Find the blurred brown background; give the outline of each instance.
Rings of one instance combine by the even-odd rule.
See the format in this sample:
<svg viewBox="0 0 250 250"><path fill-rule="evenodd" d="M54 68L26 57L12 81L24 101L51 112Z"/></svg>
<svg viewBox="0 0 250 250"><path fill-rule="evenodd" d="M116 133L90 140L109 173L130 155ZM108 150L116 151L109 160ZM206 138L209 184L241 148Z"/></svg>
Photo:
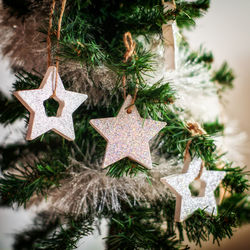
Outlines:
<svg viewBox="0 0 250 250"><path fill-rule="evenodd" d="M195 29L184 33L187 36L192 48L197 49L202 44L209 50L213 52L215 60L215 67L219 67L224 61L227 61L234 71L236 78L234 82L235 87L232 91L228 91L226 98L227 102L225 107L227 115L234 120L238 120L238 125L240 129L246 131L250 139L250 65L249 61L250 57L250 0L212 0L210 9L204 17L197 21L197 25ZM245 250L250 249L250 225L248 225L243 227L236 232L231 240L224 240L219 247L210 243L204 243L202 249L239 250ZM244 150L245 159L244 164L248 165L248 170L250 170L250 149L246 143L246 148ZM192 246L191 249L201 249L198 247Z"/></svg>

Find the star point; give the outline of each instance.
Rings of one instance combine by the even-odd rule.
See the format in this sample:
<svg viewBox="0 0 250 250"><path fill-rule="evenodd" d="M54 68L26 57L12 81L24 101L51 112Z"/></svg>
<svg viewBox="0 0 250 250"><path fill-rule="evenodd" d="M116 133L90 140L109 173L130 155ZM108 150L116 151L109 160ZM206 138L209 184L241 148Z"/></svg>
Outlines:
<svg viewBox="0 0 250 250"><path fill-rule="evenodd" d="M45 75L39 88L37 89L16 91L14 94L17 99L23 104L30 113L30 117L26 139L28 140L32 140L51 130L52 130L62 136L68 140L74 140L75 138L74 128L72 114L87 98L87 95L70 91L65 90L65 89L58 73L56 91L56 95L54 98L59 104L57 115L49 117L46 114L43 102L48 99L53 95L53 91L55 87L56 72L56 68L54 66L50 66L47 70Z"/></svg>
<svg viewBox="0 0 250 250"><path fill-rule="evenodd" d="M152 164L149 145L149 141L164 127L167 126L165 122L156 121L149 119L145 119L141 118L139 113L135 105L133 106L132 113L127 113L127 108L131 105L132 97L128 95L121 108L117 116L113 118L108 118L94 119L90 120L90 124L106 139L107 143L106 151L103 163L103 167L106 167L122 159L127 157L134 161L135 161L147 168L152 168Z"/></svg>

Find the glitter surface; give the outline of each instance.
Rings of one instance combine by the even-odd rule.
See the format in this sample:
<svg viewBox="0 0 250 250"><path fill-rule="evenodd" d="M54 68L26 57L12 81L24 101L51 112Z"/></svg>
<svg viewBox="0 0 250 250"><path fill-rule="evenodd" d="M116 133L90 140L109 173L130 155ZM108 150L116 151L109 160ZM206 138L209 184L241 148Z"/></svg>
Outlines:
<svg viewBox="0 0 250 250"><path fill-rule="evenodd" d="M106 153L104 158L103 167L108 166L126 157L131 159L148 168L152 168L152 162L150 153L149 142L162 128L166 126L165 122L156 121L149 119L145 119L141 118L135 106L133 106L132 113L128 114L127 111L127 107L131 104L132 98L130 95L128 95L118 114L116 118L110 118L94 119L89 122L107 141Z"/></svg>
<svg viewBox="0 0 250 250"><path fill-rule="evenodd" d="M210 214L217 215L217 210L216 201L214 196L214 192L216 188L224 177L226 173L222 171L207 171L204 166L200 179L206 183L205 191L204 196L200 197L194 197L192 196L189 188L189 184L198 176L202 162L202 160L198 158L194 158L190 164L188 169L181 174L161 178L161 181L167 185L174 194L175 192L176 198L175 221L180 222L184 220L199 208L202 209Z"/></svg>
<svg viewBox="0 0 250 250"><path fill-rule="evenodd" d="M73 123L72 114L87 98L87 95L73 92L69 91L66 91L59 75L57 81L56 96L54 99L59 103L59 107L57 112L57 116L48 117L46 114L44 104L43 106L44 101L48 99L52 96L55 85L56 73L56 69L54 66L50 66L48 69L40 86L39 89L18 91L13 94L19 99L19 101L30 111L30 116L27 135L26 140L32 140L45 133L50 130L52 130L70 141L75 139L74 127Z"/></svg>

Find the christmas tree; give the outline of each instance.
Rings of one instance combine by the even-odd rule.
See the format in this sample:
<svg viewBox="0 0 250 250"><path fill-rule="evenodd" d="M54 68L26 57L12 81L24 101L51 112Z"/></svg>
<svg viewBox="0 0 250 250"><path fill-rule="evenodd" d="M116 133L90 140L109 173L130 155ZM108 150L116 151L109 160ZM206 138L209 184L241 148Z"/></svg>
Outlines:
<svg viewBox="0 0 250 250"><path fill-rule="evenodd" d="M213 54L203 49L192 51L182 31L195 25L195 19L203 16L209 7L209 0L184 1L140 0L59 0L3 0L1 12L2 18L0 23L2 52L11 59L11 66L16 75L16 81L13 85L13 98L9 98L0 92L0 123L8 126L23 118L28 123L27 141L13 143L0 148L1 156L0 201L2 206L22 206L26 208L37 206L38 213L33 226L15 236L14 249L74 249L80 239L92 234L104 218L108 224L108 234L105 239L107 249L186 249L184 237L198 245L212 238L215 244L233 235L233 229L249 221L250 206L247 191L249 185L245 168L234 163L223 144L219 145L217 137L227 137L220 107L225 91L233 87L234 76L228 64L223 64L219 70L213 70Z"/></svg>

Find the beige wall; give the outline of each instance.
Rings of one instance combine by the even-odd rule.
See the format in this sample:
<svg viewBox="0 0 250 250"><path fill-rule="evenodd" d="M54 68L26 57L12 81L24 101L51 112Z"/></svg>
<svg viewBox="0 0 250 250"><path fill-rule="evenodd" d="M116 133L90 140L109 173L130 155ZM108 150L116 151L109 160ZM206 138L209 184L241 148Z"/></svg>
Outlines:
<svg viewBox="0 0 250 250"><path fill-rule="evenodd" d="M216 67L219 67L223 61L227 61L234 70L236 77L234 90L227 93L227 98L226 111L229 117L239 121L239 128L246 131L250 139L250 61L250 0L211 0L211 7L206 15L198 21L195 29L185 33L193 48L198 48L202 43L208 50L212 50L215 58L215 63ZM203 244L202 249L210 249L231 250L235 249L240 250L250 249L250 224L237 231L231 240L224 240L221 245L221 247L207 243ZM245 164L248 165L248 169L250 169L250 149L246 147L244 151L245 159ZM191 249L201 249L193 245Z"/></svg>
<svg viewBox="0 0 250 250"><path fill-rule="evenodd" d="M195 29L185 33L190 43L192 48L198 48L202 44L209 50L213 52L215 60L215 67L219 67L224 61L227 61L234 71L236 77L234 90L227 92L226 113L234 120L238 120L240 129L246 131L250 136L250 109L250 65L249 61L250 57L250 0L212 0L210 9L204 17L197 21L197 25ZM246 164L250 165L250 149L245 150Z"/></svg>

